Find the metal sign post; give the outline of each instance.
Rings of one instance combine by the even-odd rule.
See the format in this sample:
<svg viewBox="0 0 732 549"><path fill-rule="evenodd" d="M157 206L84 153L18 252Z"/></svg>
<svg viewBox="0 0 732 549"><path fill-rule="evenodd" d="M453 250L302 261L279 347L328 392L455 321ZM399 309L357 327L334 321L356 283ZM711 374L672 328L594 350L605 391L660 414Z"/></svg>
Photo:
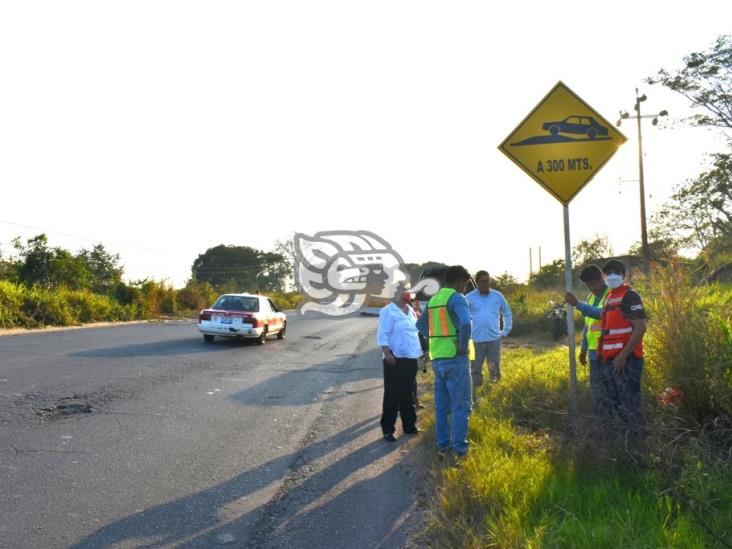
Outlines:
<svg viewBox="0 0 732 549"><path fill-rule="evenodd" d="M575 424L575 419L577 412L577 385L576 364L574 318L574 307L568 303L566 304L569 359L570 387L569 393L570 407L570 427L574 432ZM571 292L573 283L569 217L569 211L568 204L563 204L565 252L565 288L567 292Z"/></svg>
<svg viewBox="0 0 732 549"><path fill-rule="evenodd" d="M562 82L558 82L502 143L498 148L554 197L563 204L565 248L565 287L568 292L572 291L572 268L568 204L613 155L619 146L626 141L625 137ZM577 410L577 382L574 323L574 307L566 304L569 357L569 375L570 427L574 429Z"/></svg>

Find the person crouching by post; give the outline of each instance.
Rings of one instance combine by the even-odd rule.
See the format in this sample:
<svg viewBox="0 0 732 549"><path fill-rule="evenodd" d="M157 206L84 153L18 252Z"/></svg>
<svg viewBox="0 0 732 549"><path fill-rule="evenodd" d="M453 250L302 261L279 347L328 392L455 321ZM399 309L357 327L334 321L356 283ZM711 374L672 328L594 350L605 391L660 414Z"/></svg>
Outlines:
<svg viewBox="0 0 732 549"><path fill-rule="evenodd" d="M467 434L468 430L468 421L472 408L472 389L468 351L471 329L470 314L467 301L463 294L470 275L463 266L451 266L446 273L446 284L428 301L427 314L423 314L418 321L418 329L429 340L429 350L434 374L436 443L441 455L450 450L459 457L465 456L468 450Z"/></svg>
<svg viewBox="0 0 732 549"><path fill-rule="evenodd" d="M417 419L414 400L414 390L418 365L418 358L423 354L416 325L417 319L409 302L411 298L409 292L399 293L394 301L380 310L377 337L377 344L383 352L384 393L383 398L381 425L384 439L388 441L396 441L395 430L397 415L401 417L403 432L407 434L417 434L419 430L416 424Z"/></svg>
<svg viewBox="0 0 732 549"><path fill-rule="evenodd" d="M579 301L573 293L567 292L564 300L571 305L577 307L584 318L584 324L581 337L581 348L579 356L579 362L586 367L589 357L589 379L592 397L593 412L599 423L598 427L604 427L610 417L616 402L616 387L613 377L613 372L608 368L600 368L598 349L602 333L601 315L605 302L610 291L606 284L601 270L596 265L589 265L582 270L579 277L585 284L590 291L585 302Z"/></svg>
<svg viewBox="0 0 732 549"><path fill-rule="evenodd" d="M641 401L641 378L644 366L643 351L643 339L646 329L646 316L640 295L625 283L626 270L624 264L617 260L609 260L603 268L605 282L610 289L603 308L601 322L602 334L598 348L600 367L612 371L617 391L617 408L622 420L627 424L630 435L639 443L644 437L646 432L646 424Z"/></svg>

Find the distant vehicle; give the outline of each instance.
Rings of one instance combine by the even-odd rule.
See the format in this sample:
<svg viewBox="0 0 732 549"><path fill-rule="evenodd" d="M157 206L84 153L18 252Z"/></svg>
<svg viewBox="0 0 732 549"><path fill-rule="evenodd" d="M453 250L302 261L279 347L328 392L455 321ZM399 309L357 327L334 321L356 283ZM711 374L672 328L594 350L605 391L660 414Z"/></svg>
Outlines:
<svg viewBox="0 0 732 549"><path fill-rule="evenodd" d="M592 117L584 116L569 116L561 121L547 122L543 124L543 129L549 131L552 135L556 135L560 133L576 134L585 135L591 139L593 139L598 136L608 136L608 128L601 125Z"/></svg>
<svg viewBox="0 0 732 549"><path fill-rule="evenodd" d="M204 342L209 343L213 342L216 336L232 338L247 338L256 339L258 344L263 345L269 336L276 334L278 339L283 339L286 331L287 319L285 313L279 311L271 299L265 296L243 293L239 294L222 294L210 308L202 310L199 314L198 330L203 334Z"/></svg>

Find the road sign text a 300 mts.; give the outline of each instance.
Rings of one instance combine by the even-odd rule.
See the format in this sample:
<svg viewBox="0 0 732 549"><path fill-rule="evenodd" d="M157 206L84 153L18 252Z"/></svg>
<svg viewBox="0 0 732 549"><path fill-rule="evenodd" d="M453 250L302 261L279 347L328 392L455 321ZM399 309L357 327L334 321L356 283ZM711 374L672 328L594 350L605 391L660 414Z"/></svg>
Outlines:
<svg viewBox="0 0 732 549"><path fill-rule="evenodd" d="M563 204L567 205L612 156L620 145L625 141L625 137L562 82L558 82L555 86L504 141L498 148Z"/></svg>

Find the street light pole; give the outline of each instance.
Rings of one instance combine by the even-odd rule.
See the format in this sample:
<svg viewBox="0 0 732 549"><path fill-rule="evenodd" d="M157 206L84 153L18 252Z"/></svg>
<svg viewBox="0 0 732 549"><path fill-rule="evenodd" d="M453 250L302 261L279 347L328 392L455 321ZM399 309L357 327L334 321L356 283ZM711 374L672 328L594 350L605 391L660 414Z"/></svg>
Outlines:
<svg viewBox="0 0 732 549"><path fill-rule="evenodd" d="M646 214L644 181L641 118L652 118L652 124L657 125L659 116L668 116L668 110L663 110L656 114L648 115L641 115L640 104L648 99L645 94L639 95L639 91L636 87L636 100L634 106L636 113L635 117L637 124L638 146L639 182L640 201L641 235L642 268L646 275L649 271L650 251L647 234ZM630 116L627 111L620 111L620 117L616 124L619 128L623 119L628 119Z"/></svg>

